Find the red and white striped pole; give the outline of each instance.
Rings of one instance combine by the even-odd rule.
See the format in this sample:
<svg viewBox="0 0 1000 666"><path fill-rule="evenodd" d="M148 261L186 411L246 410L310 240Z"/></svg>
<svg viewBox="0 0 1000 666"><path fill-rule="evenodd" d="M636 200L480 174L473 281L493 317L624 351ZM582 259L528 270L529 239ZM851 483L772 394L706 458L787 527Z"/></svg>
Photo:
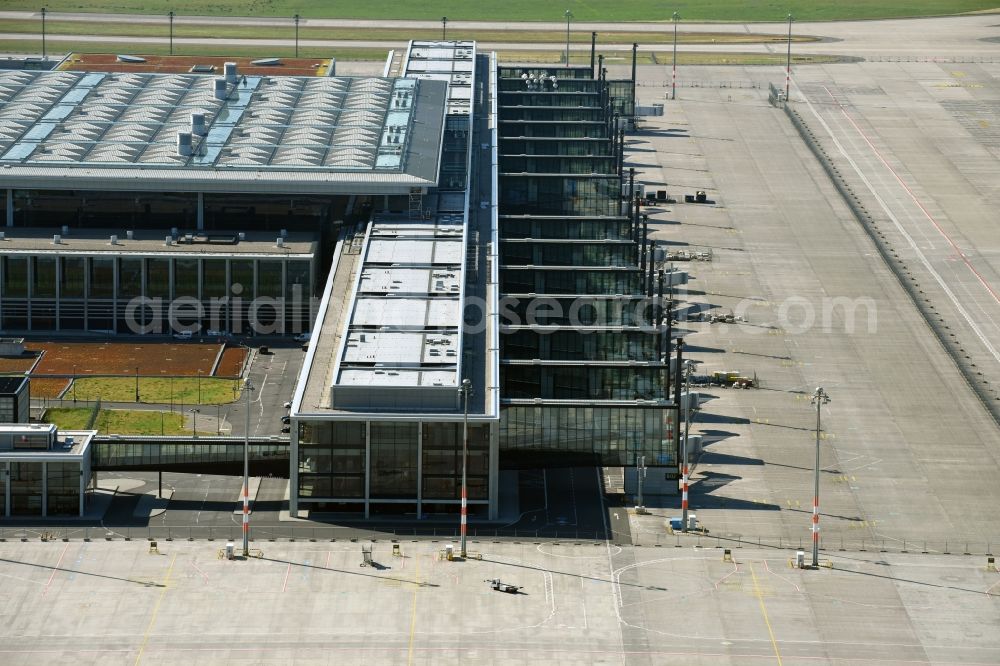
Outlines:
<svg viewBox="0 0 1000 666"><path fill-rule="evenodd" d="M460 531L460 555L463 559L467 558L466 538L467 534L467 483L468 429L468 405L469 395L471 388L471 381L468 379L464 379L460 390L464 398L463 446L462 465L461 504Z"/></svg>
<svg viewBox="0 0 1000 666"><path fill-rule="evenodd" d="M688 503L688 497L689 481L688 476L689 472L687 464L685 460L683 467L682 484L682 528L684 532L688 531L687 519L689 506Z"/></svg>
<svg viewBox="0 0 1000 666"><path fill-rule="evenodd" d="M813 559L813 565L818 567L818 553L819 533L820 529L819 522L819 500L818 496L814 496L812 518L812 529Z"/></svg>
<svg viewBox="0 0 1000 666"><path fill-rule="evenodd" d="M467 491L464 479L461 494L461 519L460 530L461 544L460 553L463 558L467 557L466 548L467 526Z"/></svg>
<svg viewBox="0 0 1000 666"><path fill-rule="evenodd" d="M244 558L249 558L249 511L248 496L249 474L249 445L251 393L255 388L249 378L245 379L244 391L246 398L245 421L243 480L243 520L242 524L243 534L243 554ZM249 357L249 348L247 352Z"/></svg>
<svg viewBox="0 0 1000 666"><path fill-rule="evenodd" d="M242 525L243 538L244 542L244 549L248 555L249 523L249 513L248 490L247 485L244 484L243 489Z"/></svg>

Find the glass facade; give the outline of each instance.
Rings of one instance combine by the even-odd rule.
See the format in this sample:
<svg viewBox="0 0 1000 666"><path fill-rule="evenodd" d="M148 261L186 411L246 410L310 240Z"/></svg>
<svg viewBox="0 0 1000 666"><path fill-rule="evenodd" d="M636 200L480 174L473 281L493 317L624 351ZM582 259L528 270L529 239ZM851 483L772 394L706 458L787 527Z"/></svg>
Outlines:
<svg viewBox="0 0 1000 666"><path fill-rule="evenodd" d="M300 424L298 440L298 497L303 509L334 512L363 512L367 509L372 514L451 513L458 511L461 497L463 422L304 421ZM485 510L489 500L490 484L491 426L472 422L469 426L467 474L468 500L476 507L469 512Z"/></svg>
<svg viewBox="0 0 1000 666"><path fill-rule="evenodd" d="M184 298L173 310L178 326L198 331L219 330L240 334L251 332L292 335L310 330L315 292L314 262L308 259L206 259L191 256L171 257L100 257L40 255L36 256L0 255L0 330L7 332L36 331L86 331L163 334L171 332L171 302ZM254 305L256 296L267 298Z"/></svg>
<svg viewBox="0 0 1000 666"><path fill-rule="evenodd" d="M83 477L83 468L80 461L64 462L54 461L40 462L10 461L0 463L0 517L73 517L81 515L81 500L84 496L80 488L88 482Z"/></svg>
<svg viewBox="0 0 1000 666"><path fill-rule="evenodd" d="M422 467L423 499L428 500L458 500L461 496L461 484L463 425L459 423L424 423L423 427L422 444ZM486 500L488 496L489 474L489 426L470 425L469 432L467 463L467 495L470 500Z"/></svg>
<svg viewBox="0 0 1000 666"><path fill-rule="evenodd" d="M417 430L418 424L413 422L396 422L384 423L372 422L370 426L372 471L370 482L371 497L382 499L396 499L415 498L417 494L417 471L418 463Z"/></svg>
<svg viewBox="0 0 1000 666"><path fill-rule="evenodd" d="M648 296L653 263L639 261L644 234L630 196L623 198L622 115L633 114L633 82L594 80L590 68L560 68L558 90L550 87L543 72L513 67L499 68L500 193L501 385L500 461L502 466L569 464L632 465L636 452L644 453L652 466L674 464L667 370L660 321L660 304Z"/></svg>
<svg viewBox="0 0 1000 666"><path fill-rule="evenodd" d="M198 222L198 194L194 193L52 190L13 190L14 225L20 227L46 227L146 229L194 228ZM323 196L209 193L203 196L204 224L207 228L236 231L294 229L316 231L342 218L347 197Z"/></svg>
<svg viewBox="0 0 1000 666"><path fill-rule="evenodd" d="M242 463L244 454L244 442L214 442L209 438L199 438L199 440L180 443L106 441L96 442L90 447L93 468L105 471L120 470L159 470L166 466L180 467L186 465L201 466L218 463ZM250 463L274 462L287 467L289 449L286 443L268 441L262 442L251 440L249 450Z"/></svg>
<svg viewBox="0 0 1000 666"><path fill-rule="evenodd" d="M10 472L11 516L19 517L26 516L35 516L39 517L43 515L43 463L15 462L10 462Z"/></svg>
<svg viewBox="0 0 1000 666"><path fill-rule="evenodd" d="M47 503L46 511L48 516L67 516L80 515L80 496L81 466L77 463L62 463L48 462L46 466L47 485L46 489Z"/></svg>
<svg viewBox="0 0 1000 666"><path fill-rule="evenodd" d="M551 406L509 406L501 409L500 446L505 467L540 466L551 464L596 464L604 466L633 466L636 454L645 455L648 465L677 465L672 442L675 411L671 408Z"/></svg>

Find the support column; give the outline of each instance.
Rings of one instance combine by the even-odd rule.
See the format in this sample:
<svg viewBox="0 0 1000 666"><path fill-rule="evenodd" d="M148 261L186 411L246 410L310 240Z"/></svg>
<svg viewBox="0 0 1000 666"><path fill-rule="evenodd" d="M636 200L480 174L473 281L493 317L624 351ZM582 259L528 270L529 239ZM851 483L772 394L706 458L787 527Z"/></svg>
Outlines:
<svg viewBox="0 0 1000 666"><path fill-rule="evenodd" d="M204 230L204 197L202 192L197 192L197 204L196 223L198 231Z"/></svg>
<svg viewBox="0 0 1000 666"><path fill-rule="evenodd" d="M418 521L422 516L422 483L423 473L422 442L423 422L418 422L417 443L417 515Z"/></svg>
<svg viewBox="0 0 1000 666"><path fill-rule="evenodd" d="M79 516L82 518L85 514L85 502L86 478L83 472L84 468L84 464L81 460L79 474Z"/></svg>
<svg viewBox="0 0 1000 666"><path fill-rule="evenodd" d="M365 472L364 495L364 517L367 521L370 515L370 489L371 467L371 421L365 421Z"/></svg>
<svg viewBox="0 0 1000 666"><path fill-rule="evenodd" d="M14 227L14 215L13 192L13 188L8 188L6 191L6 227Z"/></svg>
<svg viewBox="0 0 1000 666"><path fill-rule="evenodd" d="M61 331L61 302L62 292L61 288L62 280L62 268L63 264L62 257L56 257L56 281L55 286L56 290L55 311L55 331Z"/></svg>
<svg viewBox="0 0 1000 666"><path fill-rule="evenodd" d="M299 429L297 420L291 421L290 438L290 458L289 481L289 516L293 518L298 518L299 478L299 446L298 437Z"/></svg>
<svg viewBox="0 0 1000 666"><path fill-rule="evenodd" d="M489 506L488 515L490 520L496 520L499 516L499 422L490 424L489 468L488 489Z"/></svg>
<svg viewBox="0 0 1000 666"><path fill-rule="evenodd" d="M47 485L47 463L43 462L41 463L42 473L42 516L44 517L48 516L47 509L48 490Z"/></svg>

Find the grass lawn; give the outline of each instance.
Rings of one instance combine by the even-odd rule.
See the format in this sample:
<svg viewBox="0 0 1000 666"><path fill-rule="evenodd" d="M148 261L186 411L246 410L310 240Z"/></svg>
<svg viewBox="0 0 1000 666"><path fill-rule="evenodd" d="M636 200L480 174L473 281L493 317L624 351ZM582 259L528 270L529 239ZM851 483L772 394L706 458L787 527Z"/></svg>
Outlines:
<svg viewBox="0 0 1000 666"><path fill-rule="evenodd" d="M133 410L100 410L94 427L104 434L139 435L191 435L190 427L186 427L183 414L166 412ZM60 429L77 430L85 428L91 410L86 408L57 408L46 410L46 420L59 426ZM199 434L212 435L217 433L199 431Z"/></svg>
<svg viewBox="0 0 1000 666"><path fill-rule="evenodd" d="M209 3L198 0L47 0L43 5L51 12L99 12L165 14L171 10L181 15L278 16L290 17L297 13L308 19L321 17L340 18L438 20L444 15L453 20L562 21L564 10L569 9L577 22L640 21L669 21L674 10L686 21L783 21L789 12L799 21L816 20L869 19L909 16L943 15L1000 8L999 0L843 0L833 3L810 0L675 0L666 4L660 0L633 0L615 3L595 3L588 0L569 0L548 8L540 8L533 0L508 0L492 3L469 0L424 0L420 2L400 2L396 0L370 0L363 2L344 0L221 0ZM41 5L37 0L4 0L3 9L37 11Z"/></svg>
<svg viewBox="0 0 1000 666"><path fill-rule="evenodd" d="M168 45L143 44L134 49L126 49L127 45L95 42L58 42L48 41L47 50L50 60L53 54L61 55L68 52L87 53L120 53L126 50L135 55L166 55L169 50ZM267 47L266 52L260 47L244 47L225 45L185 46L182 51L175 46L175 54L180 55L244 56L263 57L292 57L294 51L293 47L285 48ZM387 54L387 48L312 48L300 47L300 58L333 58L344 61L373 61L384 62ZM0 40L0 51L10 53L30 53L41 54L41 40Z"/></svg>
<svg viewBox="0 0 1000 666"><path fill-rule="evenodd" d="M139 402L148 403L182 403L186 405L199 404L198 378L179 378L167 379L155 377L139 377ZM76 386L71 388L64 394L64 398L71 399L75 396L78 400L93 400L98 398L106 402L135 402L135 378L116 377L114 378L84 378L76 381ZM232 402L239 397L240 380L234 380L208 377L201 379L200 404L216 404Z"/></svg>
<svg viewBox="0 0 1000 666"><path fill-rule="evenodd" d="M300 27L299 34L300 39L391 41L405 42L411 39L439 39L440 30L413 29L345 28L316 28ZM169 33L166 25L114 23L85 23L66 21L46 20L46 35L77 35L81 34L114 36L167 37ZM174 24L174 38L232 38L259 39L294 38L294 30L290 25L287 31L271 26L213 26L207 18L206 23L197 25ZM485 42L522 43L565 43L565 31L513 30L456 30L449 31L449 38ZM786 42L787 38L781 34L768 34L717 32L686 32L681 29L678 33L678 44L736 43L741 44ZM599 32L599 43L672 43L673 33L668 25L661 32ZM39 33L40 27L38 20L0 20L0 32L34 34ZM571 43L590 43L590 28L571 31ZM793 35L793 41L815 41L814 37ZM175 53L182 53L187 49L185 45L175 44Z"/></svg>

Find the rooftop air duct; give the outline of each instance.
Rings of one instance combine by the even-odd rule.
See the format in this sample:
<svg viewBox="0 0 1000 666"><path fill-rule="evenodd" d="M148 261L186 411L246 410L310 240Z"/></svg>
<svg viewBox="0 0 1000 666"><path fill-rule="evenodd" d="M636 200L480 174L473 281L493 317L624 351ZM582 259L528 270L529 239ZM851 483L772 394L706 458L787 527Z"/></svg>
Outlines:
<svg viewBox="0 0 1000 666"><path fill-rule="evenodd" d="M178 132L176 142L177 155L182 156L188 156L192 155L192 134L189 132Z"/></svg>
<svg viewBox="0 0 1000 666"><path fill-rule="evenodd" d="M206 134L205 115L204 113L192 113L190 116L191 130L191 134L195 136L203 136Z"/></svg>

